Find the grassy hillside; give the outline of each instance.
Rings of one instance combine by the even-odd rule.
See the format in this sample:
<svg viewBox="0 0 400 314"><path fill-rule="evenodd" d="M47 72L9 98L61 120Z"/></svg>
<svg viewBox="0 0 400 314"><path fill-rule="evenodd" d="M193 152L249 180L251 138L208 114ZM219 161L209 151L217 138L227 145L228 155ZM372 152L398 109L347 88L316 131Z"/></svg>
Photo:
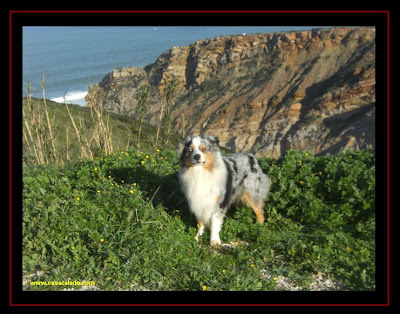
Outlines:
<svg viewBox="0 0 400 314"><path fill-rule="evenodd" d="M128 150L60 166L24 167L23 214L23 262L25 290L57 290L81 287L49 286L34 286L29 283L35 280L57 281L70 280L95 280L97 290L294 290L298 289L311 290L331 289L350 290L375 290L375 154L369 151L350 152L334 157L314 157L308 152L291 151L279 160L260 159L261 168L271 177L272 186L265 210L266 221L263 226L256 224L252 210L240 206L230 210L221 232L221 240L228 245L216 249L209 247L209 231L205 233L199 243L194 240L196 224L180 192L177 178L178 160L174 151L167 150L150 153Z"/></svg>
<svg viewBox="0 0 400 314"><path fill-rule="evenodd" d="M82 158L81 151L82 147L86 148L86 144L85 140L79 140L72 121L65 105L54 102L50 100L46 100L47 109L52 128L55 143L56 157L54 162L61 163L65 163L71 161L76 161ZM112 141L113 151L125 150L137 147L138 142L137 137L137 131L138 121L134 118L127 116L104 112L102 118L109 127L109 132ZM97 121L96 115L92 113L91 108L70 104L68 106L75 124L80 132L82 133L82 137L87 139L94 156L101 154L102 149L93 138ZM28 127L38 127L39 136L45 136L48 129L45 112L45 107L42 99L38 99L32 98L31 110L28 110L27 98L23 98L23 105L26 119L27 117ZM154 148L154 140L156 131L156 127L146 123L143 124L142 136L140 149L146 151ZM38 163L24 138L23 154L25 164L33 164ZM173 133L168 148L173 149L178 140L178 136ZM30 117L36 114L36 116L42 115L42 119L40 123L31 123ZM23 123L24 131L30 143L27 130L27 124ZM70 157L67 161L67 153ZM43 151L47 150L44 146Z"/></svg>

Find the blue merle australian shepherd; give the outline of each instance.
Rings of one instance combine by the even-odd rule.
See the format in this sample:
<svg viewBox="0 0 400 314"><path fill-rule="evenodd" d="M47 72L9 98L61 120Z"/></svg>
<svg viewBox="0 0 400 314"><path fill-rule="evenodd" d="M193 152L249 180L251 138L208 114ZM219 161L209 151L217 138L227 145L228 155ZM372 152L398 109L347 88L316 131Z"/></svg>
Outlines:
<svg viewBox="0 0 400 314"><path fill-rule="evenodd" d="M197 241L203 233L206 225L211 229L210 242L211 246L221 245L219 234L222 226L224 217L229 207L236 201L241 201L247 206L252 208L258 221L261 225L264 221L263 209L265 200L270 187L270 180L267 175L263 173L254 155L250 154L239 153L222 156L219 147L219 141L216 136L201 136L189 137L179 146L180 156L180 166L179 179L182 190L188 202L191 211L197 219L198 231L195 237Z"/></svg>

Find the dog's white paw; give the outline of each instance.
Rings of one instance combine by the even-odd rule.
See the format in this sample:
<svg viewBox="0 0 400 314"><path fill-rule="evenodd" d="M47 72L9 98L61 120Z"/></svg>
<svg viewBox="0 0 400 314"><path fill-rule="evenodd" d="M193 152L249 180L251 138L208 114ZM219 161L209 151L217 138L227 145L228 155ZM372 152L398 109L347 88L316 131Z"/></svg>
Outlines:
<svg viewBox="0 0 400 314"><path fill-rule="evenodd" d="M216 247L221 245L221 240L219 239L214 239L210 241L210 245L213 247Z"/></svg>

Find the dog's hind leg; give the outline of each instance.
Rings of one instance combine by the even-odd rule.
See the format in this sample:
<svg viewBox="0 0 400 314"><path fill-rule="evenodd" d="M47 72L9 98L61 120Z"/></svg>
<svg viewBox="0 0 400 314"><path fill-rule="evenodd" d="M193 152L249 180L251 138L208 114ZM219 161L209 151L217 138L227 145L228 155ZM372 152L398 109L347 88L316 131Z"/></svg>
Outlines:
<svg viewBox="0 0 400 314"><path fill-rule="evenodd" d="M241 198L241 201L247 206L252 208L256 216L257 221L261 224L265 223L264 222L263 206L263 202L258 202L258 204L256 203L250 193L246 192L244 192Z"/></svg>
<svg viewBox="0 0 400 314"><path fill-rule="evenodd" d="M201 236L204 232L205 225L203 221L202 220L198 220L197 222L198 230L196 235L195 238L196 241L199 242Z"/></svg>

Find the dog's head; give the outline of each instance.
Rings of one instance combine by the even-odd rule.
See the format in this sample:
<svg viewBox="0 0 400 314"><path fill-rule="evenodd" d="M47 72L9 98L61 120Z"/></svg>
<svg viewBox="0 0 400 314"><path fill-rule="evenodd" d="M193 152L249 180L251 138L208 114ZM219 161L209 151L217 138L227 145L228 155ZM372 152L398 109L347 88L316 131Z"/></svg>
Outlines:
<svg viewBox="0 0 400 314"><path fill-rule="evenodd" d="M181 166L186 168L195 167L201 166L207 169L212 169L214 162L216 158L220 153L219 145L219 141L217 137L211 136L200 135L198 136L189 136L179 145L178 149L180 157Z"/></svg>

